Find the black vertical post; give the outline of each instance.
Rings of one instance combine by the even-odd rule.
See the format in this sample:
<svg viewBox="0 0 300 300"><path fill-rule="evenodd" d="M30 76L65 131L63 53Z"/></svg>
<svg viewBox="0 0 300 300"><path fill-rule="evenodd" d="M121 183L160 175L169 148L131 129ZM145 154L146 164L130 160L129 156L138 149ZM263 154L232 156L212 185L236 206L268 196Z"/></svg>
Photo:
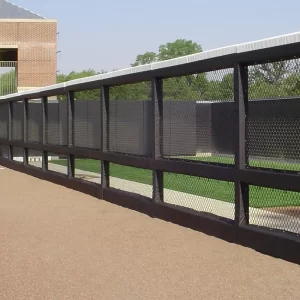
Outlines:
<svg viewBox="0 0 300 300"><path fill-rule="evenodd" d="M72 91L68 91L67 96L67 124L68 128L67 129L67 134L68 146L69 148L73 147L74 143L74 92ZM70 154L68 156L68 177L71 178L75 177L75 159L74 155Z"/></svg>
<svg viewBox="0 0 300 300"><path fill-rule="evenodd" d="M23 101L23 142L26 143L27 143L28 139L27 129L28 127L27 122L28 124L28 99L25 98ZM28 166L28 156L29 152L28 148L24 147L23 152L23 161L24 165Z"/></svg>
<svg viewBox="0 0 300 300"><path fill-rule="evenodd" d="M246 65L240 64L236 64L234 68L234 95L235 109L237 120L236 124L235 155L235 167L237 170L237 175L239 170L242 170L246 168L248 164L247 145L247 127L248 105L248 69ZM237 226L249 224L249 188L247 183L241 181L238 175L235 181L235 221Z"/></svg>
<svg viewBox="0 0 300 300"><path fill-rule="evenodd" d="M13 104L10 100L8 103L8 125L7 130L8 128L8 132L7 136L9 142L10 141L12 140L12 127L13 111L12 106ZM9 144L8 149L8 158L9 160L13 160L13 148L11 144Z"/></svg>
<svg viewBox="0 0 300 300"><path fill-rule="evenodd" d="M102 154L108 151L109 149L109 86L102 86L101 89L101 144L101 152ZM105 198L103 194L106 187L107 189L110 185L109 178L110 180L110 165L108 161L102 160L101 165L101 198Z"/></svg>
<svg viewBox="0 0 300 300"><path fill-rule="evenodd" d="M42 97L41 101L42 113L42 143L44 146L47 142L47 132L48 114L48 98L46 97ZM47 171L48 169L48 154L47 152L43 150L42 153L42 169L43 171Z"/></svg>
<svg viewBox="0 0 300 300"><path fill-rule="evenodd" d="M152 78L152 116L151 120L152 124L152 158L157 159L161 158L163 154L163 93L162 80L158 78ZM163 202L163 172L159 170L153 170L153 189L152 200L154 204L158 202Z"/></svg>

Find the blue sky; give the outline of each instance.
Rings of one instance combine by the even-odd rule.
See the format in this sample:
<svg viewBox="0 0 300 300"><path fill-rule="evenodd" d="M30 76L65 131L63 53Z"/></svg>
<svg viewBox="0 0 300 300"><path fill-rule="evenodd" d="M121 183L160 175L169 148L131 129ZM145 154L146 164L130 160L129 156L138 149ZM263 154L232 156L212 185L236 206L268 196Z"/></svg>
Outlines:
<svg viewBox="0 0 300 300"><path fill-rule="evenodd" d="M96 71L118 69L128 67L135 59L136 55L149 51L157 51L160 44L174 41L179 38L190 39L200 44L204 50L265 38L277 35L300 31L299 13L300 9L300 0L253 0L249 1L241 0L153 0L149 1L141 0L21 0L11 0L11 2L51 19L57 19L59 36L58 43L58 50L62 51L58 56L58 70L62 72L79 71L85 69L92 68Z"/></svg>

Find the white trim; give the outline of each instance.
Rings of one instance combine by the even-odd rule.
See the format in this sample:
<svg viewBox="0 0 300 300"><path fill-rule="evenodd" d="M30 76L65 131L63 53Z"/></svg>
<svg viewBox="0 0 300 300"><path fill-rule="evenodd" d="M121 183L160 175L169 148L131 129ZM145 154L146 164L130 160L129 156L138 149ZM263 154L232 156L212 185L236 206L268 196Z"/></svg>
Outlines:
<svg viewBox="0 0 300 300"><path fill-rule="evenodd" d="M247 43L224 47L213 50L206 51L191 55L181 57L164 61L156 62L150 64L128 68L107 73L88 77L69 81L67 82L39 88L29 91L12 94L0 97L0 100L10 99L17 95L21 96L25 96L34 92L39 92L50 91L58 88L71 87L74 85L102 80L132 74L154 70L191 63L191 62L202 61L226 55L249 52L269 48L296 43L300 43L300 32L299 32L289 34L256 41Z"/></svg>
<svg viewBox="0 0 300 300"><path fill-rule="evenodd" d="M18 45L4 45L0 43L0 50L5 49L18 49Z"/></svg>

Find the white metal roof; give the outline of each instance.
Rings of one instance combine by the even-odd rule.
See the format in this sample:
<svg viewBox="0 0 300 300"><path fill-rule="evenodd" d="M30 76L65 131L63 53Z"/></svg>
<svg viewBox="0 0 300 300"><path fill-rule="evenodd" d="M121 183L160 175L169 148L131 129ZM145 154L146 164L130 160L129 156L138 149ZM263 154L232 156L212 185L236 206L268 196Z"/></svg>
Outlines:
<svg viewBox="0 0 300 300"><path fill-rule="evenodd" d="M83 83L96 81L142 72L166 68L173 66L177 66L198 61L203 61L209 59L231 54L245 53L263 49L292 44L300 42L300 32L278 36L252 42L234 45L206 51L190 55L168 60L156 62L140 66L128 68L89 77L78 79L55 85L35 89L34 92L42 92L63 87L70 87L73 85ZM30 91L22 92L1 97L0 100L8 99L17 95L24 96L31 94L33 90Z"/></svg>

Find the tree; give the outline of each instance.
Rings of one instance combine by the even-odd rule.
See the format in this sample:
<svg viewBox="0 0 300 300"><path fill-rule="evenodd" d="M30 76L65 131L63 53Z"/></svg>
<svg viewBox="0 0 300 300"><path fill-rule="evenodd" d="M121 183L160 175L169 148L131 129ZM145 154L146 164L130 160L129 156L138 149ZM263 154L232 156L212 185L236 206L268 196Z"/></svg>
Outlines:
<svg viewBox="0 0 300 300"><path fill-rule="evenodd" d="M173 99L180 100L184 99L189 100L195 99L201 95L207 81L204 74L198 74L195 76L187 76L176 78L164 79L164 85L163 89L164 93L164 99ZM202 51L201 46L191 40L179 39L172 42L166 44L160 45L158 55L154 52L147 52L141 55L137 55L135 62L130 66L137 66L150 63L157 61L165 60L175 58L186 55L197 53ZM138 90L131 90L132 93L135 93L135 96L143 99L149 95L140 95L141 88ZM125 87L129 89L129 87Z"/></svg>
<svg viewBox="0 0 300 300"><path fill-rule="evenodd" d="M222 96L222 100L232 100L234 95L233 96L234 84L233 74L232 73L228 73L230 74L227 74L223 77L221 82L220 85L221 92Z"/></svg>
<svg viewBox="0 0 300 300"><path fill-rule="evenodd" d="M117 86L110 88L110 100L147 100L151 99L151 86L149 82L141 82L139 83Z"/></svg>
<svg viewBox="0 0 300 300"><path fill-rule="evenodd" d="M284 61L269 63L253 66L249 69L249 99L266 99L287 97L296 96L300 96L300 66L298 61L294 60Z"/></svg>
<svg viewBox="0 0 300 300"><path fill-rule="evenodd" d="M197 53L202 51L201 46L194 42L190 40L180 39L175 40L175 41L160 45L158 54L154 52L146 52L142 54L137 55L135 62L131 64L132 67L147 64L158 61L166 60L183 56Z"/></svg>
<svg viewBox="0 0 300 300"><path fill-rule="evenodd" d="M287 77L284 82L284 89L287 95L292 96L298 96L299 98L300 92L300 73L294 73Z"/></svg>
<svg viewBox="0 0 300 300"><path fill-rule="evenodd" d="M252 66L250 69L249 76L249 81L251 82L262 81L266 82L270 84L275 84L284 79L284 77L287 73L287 66L285 61L281 61L279 62L269 63Z"/></svg>
<svg viewBox="0 0 300 300"><path fill-rule="evenodd" d="M57 77L57 83L61 83L66 82L72 80L93 76L100 74L105 73L104 71L100 72L96 72L96 71L92 69L87 69L89 70L84 70L80 72L77 72L73 71L66 75L64 74L58 74ZM74 96L76 101L77 100L95 100L100 98L100 94L99 89L95 89L97 90L89 90L76 92ZM62 100L66 98L63 96L59 96L58 99Z"/></svg>
<svg viewBox="0 0 300 300"><path fill-rule="evenodd" d="M158 59L159 61L166 60L192 54L198 53L202 51L202 50L201 46L194 42L190 40L180 39L178 39L173 42L164 44L159 47Z"/></svg>
<svg viewBox="0 0 300 300"><path fill-rule="evenodd" d="M154 52L147 52L141 55L137 55L136 60L131 66L133 67L137 66L151 63L157 61L157 54Z"/></svg>
<svg viewBox="0 0 300 300"><path fill-rule="evenodd" d="M164 79L163 82L163 99L166 100L199 100L199 98L197 94L197 91L193 90L189 82L187 77L179 77L177 78L172 78Z"/></svg>
<svg viewBox="0 0 300 300"><path fill-rule="evenodd" d="M0 96L10 94L17 92L17 85L16 74L15 70L11 70L11 71L4 73L0 75Z"/></svg>

